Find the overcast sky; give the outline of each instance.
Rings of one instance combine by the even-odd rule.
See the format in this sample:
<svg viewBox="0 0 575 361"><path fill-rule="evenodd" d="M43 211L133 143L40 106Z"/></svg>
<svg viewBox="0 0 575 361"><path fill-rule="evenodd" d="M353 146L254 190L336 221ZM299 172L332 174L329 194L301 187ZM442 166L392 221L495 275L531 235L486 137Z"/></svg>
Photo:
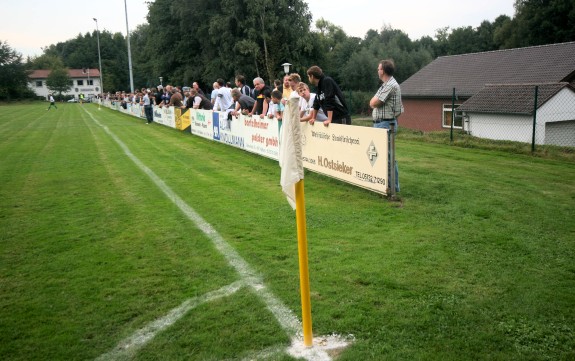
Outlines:
<svg viewBox="0 0 575 361"><path fill-rule="evenodd" d="M514 16L513 0L461 0L457 1L437 0L433 1L419 0L405 0L384 2L380 0L304 0L308 5L314 21L321 18L343 28L348 35L363 38L369 29L379 30L385 25L404 31L413 41L427 35L433 37L437 29L445 27L455 28L463 26L477 27L484 19L492 22L500 15ZM96 22L92 19L97 17L99 29L126 34L126 22L124 0L103 0L89 1L55 0L46 1L30 0L2 1L0 16L0 40L8 43L10 47L25 56L42 55L42 47L75 38L79 34L83 34L96 30ZM148 0L127 0L129 29L134 30L138 25L146 22Z"/></svg>

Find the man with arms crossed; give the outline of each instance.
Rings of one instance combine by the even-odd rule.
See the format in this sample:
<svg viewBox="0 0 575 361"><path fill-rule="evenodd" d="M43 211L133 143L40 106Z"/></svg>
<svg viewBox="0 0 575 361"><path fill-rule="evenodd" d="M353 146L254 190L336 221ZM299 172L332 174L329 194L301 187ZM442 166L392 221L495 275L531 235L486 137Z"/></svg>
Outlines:
<svg viewBox="0 0 575 361"><path fill-rule="evenodd" d="M401 98L401 90L399 85L393 76L395 69L393 60L381 60L378 66L378 77L383 82L375 95L370 101L370 107L373 108L372 114L374 126L376 128L390 129L390 125L394 124L394 133L397 133L397 117L404 111ZM395 188L398 193L400 189L398 177L398 169L397 162L395 162ZM391 166L388 161L388 178L391 174Z"/></svg>

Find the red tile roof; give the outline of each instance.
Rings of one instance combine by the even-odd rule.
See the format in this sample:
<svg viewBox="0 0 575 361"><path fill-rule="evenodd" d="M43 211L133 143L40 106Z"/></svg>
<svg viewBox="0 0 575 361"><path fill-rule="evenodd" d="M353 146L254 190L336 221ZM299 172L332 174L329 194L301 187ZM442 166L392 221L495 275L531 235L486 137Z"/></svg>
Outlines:
<svg viewBox="0 0 575 361"><path fill-rule="evenodd" d="M456 95L463 97L469 97L477 93L487 84L514 84L560 82L573 82L575 78L575 41L555 44L494 51L439 57L405 81L400 85L403 97L423 98L444 97L451 98L453 88L456 88Z"/></svg>
<svg viewBox="0 0 575 361"><path fill-rule="evenodd" d="M88 76L93 77L99 77L100 73L98 69L83 69L68 69L68 75L72 78L87 78ZM33 70L29 75L29 79L46 79L51 72L51 70Z"/></svg>
<svg viewBox="0 0 575 361"><path fill-rule="evenodd" d="M461 111L485 113L516 114L521 114L532 115L534 106L535 86L538 86L537 108L540 107L564 88L575 91L567 82L561 82L559 83L527 84L499 84L487 85L458 108Z"/></svg>

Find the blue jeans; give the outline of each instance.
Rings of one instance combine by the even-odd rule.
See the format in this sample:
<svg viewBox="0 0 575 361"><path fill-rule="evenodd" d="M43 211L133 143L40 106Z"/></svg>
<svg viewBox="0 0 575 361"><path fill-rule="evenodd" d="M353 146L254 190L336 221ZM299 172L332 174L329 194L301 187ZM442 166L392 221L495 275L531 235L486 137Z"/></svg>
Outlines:
<svg viewBox="0 0 575 361"><path fill-rule="evenodd" d="M390 129L390 125L393 124L394 126L394 133L397 133L397 119L395 119L391 121L382 121L378 123L374 123L374 128ZM394 166L395 170L395 191L398 192L400 191L399 177L398 170L398 165L396 160ZM388 180L390 179L391 171L391 162L389 148L388 149ZM391 143L389 141L388 143L388 147L389 147Z"/></svg>

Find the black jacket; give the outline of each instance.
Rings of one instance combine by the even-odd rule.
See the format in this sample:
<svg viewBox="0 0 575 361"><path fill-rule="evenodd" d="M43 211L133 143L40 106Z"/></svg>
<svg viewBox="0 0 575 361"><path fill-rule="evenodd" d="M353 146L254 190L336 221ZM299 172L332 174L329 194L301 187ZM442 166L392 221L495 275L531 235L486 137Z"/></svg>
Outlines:
<svg viewBox="0 0 575 361"><path fill-rule="evenodd" d="M327 111L333 111L332 121L335 123L351 124L350 114L342 92L338 85L336 83L331 77L324 76L320 78L317 88L317 94L314 103L314 109L319 110L321 106L327 117Z"/></svg>

